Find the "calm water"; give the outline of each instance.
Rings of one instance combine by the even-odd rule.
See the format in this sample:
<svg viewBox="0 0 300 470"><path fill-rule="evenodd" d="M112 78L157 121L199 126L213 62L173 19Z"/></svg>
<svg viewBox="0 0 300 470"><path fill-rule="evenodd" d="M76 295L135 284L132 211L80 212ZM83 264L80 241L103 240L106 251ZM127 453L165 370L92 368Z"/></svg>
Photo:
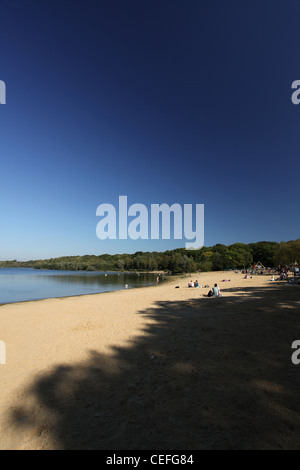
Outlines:
<svg viewBox="0 0 300 470"><path fill-rule="evenodd" d="M117 273L65 271L39 270L24 268L0 268L0 304L32 300L98 293L146 286L156 283L156 275L151 274Z"/></svg>

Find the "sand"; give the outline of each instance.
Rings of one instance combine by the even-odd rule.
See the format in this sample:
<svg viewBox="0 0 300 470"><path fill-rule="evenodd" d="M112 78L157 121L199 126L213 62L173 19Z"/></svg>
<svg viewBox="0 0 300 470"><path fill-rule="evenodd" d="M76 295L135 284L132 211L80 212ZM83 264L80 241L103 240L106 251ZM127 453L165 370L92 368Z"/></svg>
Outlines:
<svg viewBox="0 0 300 470"><path fill-rule="evenodd" d="M0 366L0 449L46 450L50 449L151 450L250 449L296 449L300 447L300 366L293 365L291 359L293 341L300 339L300 287L271 281L269 276L256 276L246 280L242 274L218 272L197 275L200 285L211 285L218 281L223 294L222 298L210 299L204 296L209 288L186 288L190 277L180 277L156 286L94 295L11 304L0 307L0 339L6 343L7 363ZM229 277L231 282L220 282Z"/></svg>

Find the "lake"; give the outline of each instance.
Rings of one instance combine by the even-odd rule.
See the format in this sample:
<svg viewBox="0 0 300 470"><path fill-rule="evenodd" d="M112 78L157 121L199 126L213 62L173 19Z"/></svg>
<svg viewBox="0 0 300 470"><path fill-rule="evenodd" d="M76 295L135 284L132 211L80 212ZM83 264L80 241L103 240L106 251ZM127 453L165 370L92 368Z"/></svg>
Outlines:
<svg viewBox="0 0 300 470"><path fill-rule="evenodd" d="M118 290L135 288L147 286L155 284L157 275L153 274L122 273L110 272L63 271L45 270L38 270L26 268L0 268L0 304L34 300L100 293Z"/></svg>

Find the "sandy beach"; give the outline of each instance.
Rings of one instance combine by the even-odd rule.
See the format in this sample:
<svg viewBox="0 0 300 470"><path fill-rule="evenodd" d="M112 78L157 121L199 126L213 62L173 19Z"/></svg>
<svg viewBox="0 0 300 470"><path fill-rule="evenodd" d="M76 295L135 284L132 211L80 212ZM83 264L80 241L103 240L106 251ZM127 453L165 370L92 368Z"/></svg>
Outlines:
<svg viewBox="0 0 300 470"><path fill-rule="evenodd" d="M207 299L208 288L187 288L189 277L178 277L156 286L94 295L4 305L0 307L0 339L6 343L7 363L0 366L0 449L107 449L128 450L268 449L296 449L300 447L300 368L291 363L293 341L300 339L300 287L271 281L269 276L257 276L245 280L243 274L217 272L197 275L200 286L219 284L223 298Z"/></svg>

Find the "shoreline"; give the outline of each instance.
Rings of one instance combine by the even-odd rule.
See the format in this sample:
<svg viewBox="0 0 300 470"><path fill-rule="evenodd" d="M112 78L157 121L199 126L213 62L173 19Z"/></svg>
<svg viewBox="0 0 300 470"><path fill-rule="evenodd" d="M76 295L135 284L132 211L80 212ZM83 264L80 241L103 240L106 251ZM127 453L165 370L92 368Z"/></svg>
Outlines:
<svg viewBox="0 0 300 470"><path fill-rule="evenodd" d="M57 300L70 299L88 296L98 296L104 294L110 294L115 292L124 291L130 291L139 289L153 287L158 285L156 284L150 284L152 285L138 287L134 287L126 289L125 288L108 291L92 293L82 294L77 294L68 296L52 297L48 297L40 299L34 299L18 301L14 302L0 303L0 307L8 305L14 305L23 304L31 302L41 302L51 300Z"/></svg>
<svg viewBox="0 0 300 470"><path fill-rule="evenodd" d="M139 287L131 287L125 288L123 287L119 289L112 290L100 292L94 292L90 293L78 294L63 296L55 297L57 296L51 297L47 297L39 299L33 299L16 301L0 303L0 307L7 305L21 304L31 302L35 302L48 300L55 299L61 299L74 298L78 297L95 295L106 294L126 290L132 290L151 287L157 286L157 282L147 285L142 285ZM171 276L166 276L160 283L164 282L169 282ZM154 273L142 272L138 274L158 274ZM26 269L35 269L33 268L23 268ZM65 271L60 270L61 273ZM7 267L2 269L8 269ZM125 272L122 274L128 274ZM131 275L132 273L127 272ZM171 277L174 279L175 276ZM82 272L87 272L86 270ZM104 271L100 271L104 273Z"/></svg>
<svg viewBox="0 0 300 470"><path fill-rule="evenodd" d="M135 270L129 271L107 270L105 271L93 270L61 269L40 268L32 267L16 266L12 266L8 267L0 266L0 270L3 269L24 269L40 271L55 271L62 272L83 273L108 273L115 274L113 273L124 274L161 274L168 275L166 271L139 271Z"/></svg>

